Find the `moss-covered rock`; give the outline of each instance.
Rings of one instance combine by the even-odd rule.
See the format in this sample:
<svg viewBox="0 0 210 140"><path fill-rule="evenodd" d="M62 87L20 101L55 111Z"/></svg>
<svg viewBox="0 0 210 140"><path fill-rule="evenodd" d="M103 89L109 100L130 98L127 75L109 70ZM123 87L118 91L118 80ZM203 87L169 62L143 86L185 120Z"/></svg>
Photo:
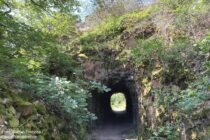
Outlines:
<svg viewBox="0 0 210 140"><path fill-rule="evenodd" d="M59 140L68 139L72 139L71 132L70 134L71 129L69 123L65 118L57 116L51 112L47 110L45 104L41 102L36 100L34 102L33 98L28 99L28 96L24 96L24 94L18 94L16 93L14 94L10 92L6 92L2 94L0 94L0 125L5 125L5 130L10 129L24 131L41 131L41 135L37 134L38 138L36 139L40 140L51 139L55 139L55 137ZM57 135L52 136L53 133ZM54 128L56 128L56 132L55 130Z"/></svg>
<svg viewBox="0 0 210 140"><path fill-rule="evenodd" d="M35 107L32 103L22 100L18 100L18 102L16 102L16 107L17 105L16 110L21 113L21 116L26 117L36 113L37 111Z"/></svg>
<svg viewBox="0 0 210 140"><path fill-rule="evenodd" d="M26 98L24 101L24 99L17 95L15 96L16 95L12 95L13 99L15 104L19 105L26 106L32 105L32 103L28 102Z"/></svg>
<svg viewBox="0 0 210 140"><path fill-rule="evenodd" d="M47 113L47 110L44 104L36 104L35 106L37 110L38 113L43 114L43 115Z"/></svg>
<svg viewBox="0 0 210 140"><path fill-rule="evenodd" d="M9 121L9 125L11 128L15 128L19 126L19 120L15 117L11 118Z"/></svg>

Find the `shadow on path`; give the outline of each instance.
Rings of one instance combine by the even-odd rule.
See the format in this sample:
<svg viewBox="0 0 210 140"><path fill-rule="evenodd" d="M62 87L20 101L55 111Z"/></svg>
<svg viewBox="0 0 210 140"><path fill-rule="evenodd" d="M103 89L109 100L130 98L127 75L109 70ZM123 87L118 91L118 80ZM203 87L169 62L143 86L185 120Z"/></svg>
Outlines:
<svg viewBox="0 0 210 140"><path fill-rule="evenodd" d="M96 127L92 132L92 140L127 140L131 139L133 140L137 140L135 137L135 133L131 119L126 118L126 112L122 112L118 111L120 112L114 112L115 116L114 116L108 120L97 126Z"/></svg>

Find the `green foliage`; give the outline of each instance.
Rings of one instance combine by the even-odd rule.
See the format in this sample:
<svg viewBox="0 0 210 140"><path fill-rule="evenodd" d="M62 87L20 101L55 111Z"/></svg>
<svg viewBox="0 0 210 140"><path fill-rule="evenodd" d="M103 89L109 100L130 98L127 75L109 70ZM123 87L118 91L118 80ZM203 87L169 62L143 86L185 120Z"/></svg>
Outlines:
<svg viewBox="0 0 210 140"><path fill-rule="evenodd" d="M198 45L198 48L204 53L209 53L210 47L210 34L208 34L207 37L202 40L197 44L194 45Z"/></svg>
<svg viewBox="0 0 210 140"><path fill-rule="evenodd" d="M155 94L158 94L158 100L156 103L157 106L164 106L165 109L174 109L179 112L190 113L194 110L201 106L202 105L210 98L209 91L209 85L210 79L207 77L202 77L192 83L189 83L188 88L184 90L182 90L176 86L165 86L160 90L153 90L154 95ZM174 106L174 102L175 104L177 106Z"/></svg>
<svg viewBox="0 0 210 140"><path fill-rule="evenodd" d="M28 81L31 76L35 75L41 71L48 71L42 69L47 67L46 65L48 58L55 59L51 57L53 52L57 51L57 55L61 53L58 51L66 51L67 46L63 46L67 43L63 36L67 39L71 38L72 32L76 30L74 25L75 21L75 17L71 14L72 10L72 6L77 5L77 2L71 1L56 2L54 1L15 1L11 2L7 1L1 1L0 6L0 17L1 21L0 26L0 45L1 49L0 54L0 80L3 83L10 80L15 81L19 80L24 81ZM60 62L61 67L63 66L67 69L67 66L71 66L64 72L62 71L60 75L63 76L62 74L74 71L75 70L68 70L77 64L75 64L74 60L66 62L71 59L69 56L67 60L66 53L63 57L60 55L56 56L58 57L56 64L62 57L63 61L66 59L65 62ZM54 8L57 10L52 10ZM73 56L74 54L70 55Z"/></svg>
<svg viewBox="0 0 210 140"><path fill-rule="evenodd" d="M46 12L48 4L53 3L53 1L46 1L48 2L43 1L42 5L39 5L41 1L15 1L12 3L5 1L1 1L1 12L0 16L1 22L0 31L1 35L0 42L1 47L0 58L2 62L0 66L1 69L0 74L2 78L0 79L9 80L10 78L14 78L22 80L28 80L31 75L40 71L43 64L44 64L46 56L49 55L50 49L60 46L58 40L63 34L58 33L52 32L43 32L50 27L41 22L44 18L37 18L43 16ZM54 18L54 22L59 20L60 24L65 24L68 20L62 20ZM57 25L55 25L57 30L62 32L62 28L59 25L59 30ZM58 6L62 6L61 4L54 6L58 9ZM65 27L66 32L70 32L72 29L67 30ZM21 13L23 9L26 12ZM29 11L28 7L32 7ZM57 10L56 14L60 14ZM15 14L11 14L12 11ZM48 14L48 18L51 18ZM70 14L69 17L73 17ZM24 17L28 15L30 17ZM36 11L39 9L41 11ZM53 28L51 25L51 29ZM27 22L30 21L31 23ZM9 11L6 10L9 9Z"/></svg>
<svg viewBox="0 0 210 140"><path fill-rule="evenodd" d="M62 77L67 77L68 79L72 79L72 80L82 76L82 70L78 61L76 60L70 55L66 53L62 52L55 48L54 50L52 47L50 54L49 52L49 56L46 59L45 65L44 63L42 69L47 73L51 73L49 74L56 75Z"/></svg>
<svg viewBox="0 0 210 140"><path fill-rule="evenodd" d="M8 8L10 5L11 7L22 6L32 9L33 11L37 13L48 12L53 12L57 11L61 13L66 13L71 14L71 13L73 10L74 6L78 6L79 5L78 1L73 0L61 1L47 0L49 1L41 0L36 0L24 1L14 0L13 3L7 2L8 1L3 1L3 4L7 4Z"/></svg>
<svg viewBox="0 0 210 140"><path fill-rule="evenodd" d="M196 109L201 105L205 103L210 97L210 92L209 94L210 86L210 78L208 77L204 77L190 84L188 88L187 89L182 91L180 95L179 93L179 99L177 105L180 110L186 113L186 112L190 112Z"/></svg>
<svg viewBox="0 0 210 140"><path fill-rule="evenodd" d="M158 57L158 56L161 52L161 50L163 46L161 40L162 39L149 39L147 40L143 39L139 39L138 41L137 39L138 45L138 47L133 48L131 52L132 54L133 60L134 58L134 62L136 65L140 65L146 61L156 57Z"/></svg>
<svg viewBox="0 0 210 140"><path fill-rule="evenodd" d="M91 83L90 90L96 90L98 94L99 93L103 93L111 91L111 89L106 86L101 84L100 82L92 81L91 80L90 85Z"/></svg>
<svg viewBox="0 0 210 140"><path fill-rule="evenodd" d="M209 3L208 1L204 0L189 0L191 1L187 0L160 0L160 2L170 9L174 11L173 12L177 13L181 13L183 14L191 10L201 10L201 6L202 7Z"/></svg>
<svg viewBox="0 0 210 140"><path fill-rule="evenodd" d="M197 51L193 50L195 48L192 48L192 43L189 38L181 38L176 40L168 47L169 46L164 46L166 47L164 51L161 53L160 57L162 60L163 61L170 63L172 63L174 61L179 63L182 62L180 63L185 63L188 56L189 57L194 57L194 56L196 52ZM184 61L183 57L186 57Z"/></svg>
<svg viewBox="0 0 210 140"><path fill-rule="evenodd" d="M176 129L180 128L180 123L182 122L186 122L186 120L190 122L192 126L196 124L193 123L193 116L196 116L196 111L202 109L202 106L205 105L206 101L208 101L210 97L210 92L209 94L210 88L210 81L209 77L203 76L205 77L198 77L196 81L193 82L188 84L188 88L182 90L177 86L163 86L161 90L160 89L152 90L153 95L157 97L158 98L155 102L154 106L160 109L160 116L162 120L166 120L170 121L168 123L162 122L160 125L164 127L160 127L156 130L152 130L152 137L149 138L152 140L161 139L165 140L166 139L170 139L175 140L178 135L178 130ZM198 113L201 114L206 114L205 109ZM204 127L201 129L205 129L204 125L207 125L205 124L201 124L198 129L200 129L200 127ZM173 127L168 127L167 124L173 124Z"/></svg>
<svg viewBox="0 0 210 140"><path fill-rule="evenodd" d="M1 33L1 37L0 42L1 48L0 55L1 59L1 63L0 65L1 71L0 73L3 78L4 76L6 81L10 78L15 77L15 78L25 80L29 75L30 77L32 71L40 69L40 65L43 60L43 54L47 53L47 48L50 47L49 42L53 43L53 37L49 35L47 40L46 37L42 32L39 32L35 30L29 26L24 24L25 23L18 23L14 18L9 15L0 15L1 21L2 26L0 26ZM41 46L45 46L45 48L43 47Z"/></svg>
<svg viewBox="0 0 210 140"><path fill-rule="evenodd" d="M92 119L96 119L96 118L93 113L88 112L87 105L87 100L90 96L90 92L84 88L81 88L81 83L79 82L74 82L68 81L64 78L54 77L49 77L42 75L39 76L39 77L35 79L35 83L29 85L29 88L32 88L37 96L37 95L52 105L59 108L60 110L68 113L72 120L73 120L77 123L82 123L88 121Z"/></svg>
<svg viewBox="0 0 210 140"><path fill-rule="evenodd" d="M163 86L165 87L161 89L157 89L152 91L155 96L155 94L159 96L157 97L160 98L156 101L155 105L158 107L162 105L163 107L164 105L164 108L168 110L168 109L172 109L174 108L173 106L176 101L177 96L179 96L180 89L176 86Z"/></svg>
<svg viewBox="0 0 210 140"><path fill-rule="evenodd" d="M169 8L177 11L181 10L182 7L183 9L183 7L188 5L191 3L187 0L161 0L162 3ZM183 10L182 12L184 12Z"/></svg>
<svg viewBox="0 0 210 140"><path fill-rule="evenodd" d="M148 139L151 140L177 140L178 132L176 128L177 127L172 125L168 125L163 127L158 127L157 129L152 131L152 136Z"/></svg>
<svg viewBox="0 0 210 140"><path fill-rule="evenodd" d="M124 31L124 30L133 26L133 24L148 17L149 15L154 9L148 8L141 11L134 12L122 15L123 16L117 17L110 17L102 23L99 25L92 31L85 33L81 36L79 42L80 40L81 44L90 44L88 43L95 41L93 40L99 41L103 41L111 39L113 39L113 37L118 35Z"/></svg>
<svg viewBox="0 0 210 140"><path fill-rule="evenodd" d="M36 76L32 79L30 84L24 84L24 88L26 89L34 92L34 96L40 98L46 102L46 103L62 112L66 112L71 119L74 120L74 123L83 124L88 121L97 119L95 115L89 112L87 108L87 101L90 96L91 98L91 94L90 91L97 90L102 93L111 91L110 90L110 89L100 83L93 81L89 83L82 80L76 80L75 82L67 80L66 78L61 78L53 76L37 75L39 76Z"/></svg>
<svg viewBox="0 0 210 140"><path fill-rule="evenodd" d="M193 127L193 117L196 113L195 112L201 109L210 98L209 87L210 83L209 74L209 66L208 68L209 60L209 36L206 37L197 42L193 42L189 39L180 39L173 42L170 47L166 46L161 49L154 52L147 51L149 55L144 58L148 61L150 61L155 57L151 57L155 55L157 60L161 61L162 65L160 64L163 70L161 74L162 78L165 77L165 79L162 79L164 85L160 88L151 89L151 94L157 98L153 106L159 109L159 116L162 120L161 125L163 128L160 133L159 128L152 131L152 135L151 139L170 139L163 133L166 131L165 128L168 124L173 124L175 128L180 128L180 122L190 121ZM199 69L195 66L190 64L195 62L199 63ZM175 139L176 134L170 133L172 139ZM135 62L137 66L143 60L139 59L140 60ZM203 111L199 112L201 114L207 112ZM170 122L165 123L164 120L168 120ZM136 58L140 57L143 55L137 55ZM138 52L144 55L144 50L143 52ZM202 130L205 124L202 124ZM173 131L178 133L177 129Z"/></svg>

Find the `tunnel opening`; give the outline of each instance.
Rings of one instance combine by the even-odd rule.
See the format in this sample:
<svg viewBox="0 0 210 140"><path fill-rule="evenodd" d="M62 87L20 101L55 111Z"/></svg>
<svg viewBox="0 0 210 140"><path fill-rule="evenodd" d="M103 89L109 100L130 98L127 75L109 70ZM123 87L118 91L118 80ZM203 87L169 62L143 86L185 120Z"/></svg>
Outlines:
<svg viewBox="0 0 210 140"><path fill-rule="evenodd" d="M110 105L112 109L112 110L114 113L118 113L120 112L125 113L126 111L127 103L126 98L124 94L125 93L114 93L111 97L110 101Z"/></svg>
<svg viewBox="0 0 210 140"><path fill-rule="evenodd" d="M92 95L92 99L91 104L92 112L97 116L97 120L94 122L93 127L94 125L93 130L96 130L95 134L99 135L103 135L105 131L110 131L110 133L114 133L116 130L119 135L122 135L118 133L123 133L123 135L125 134L127 130L130 131L135 134L138 132L139 124L140 120L139 122L138 96L134 80L130 77L132 76L122 77L124 78L116 76L118 78L116 79L110 78L106 84L110 89L111 87L111 91L107 93L93 93ZM124 97L124 102L125 106L121 105L120 110L114 110L112 107L112 97L117 94L115 93L121 93ZM105 135L109 135L108 133Z"/></svg>

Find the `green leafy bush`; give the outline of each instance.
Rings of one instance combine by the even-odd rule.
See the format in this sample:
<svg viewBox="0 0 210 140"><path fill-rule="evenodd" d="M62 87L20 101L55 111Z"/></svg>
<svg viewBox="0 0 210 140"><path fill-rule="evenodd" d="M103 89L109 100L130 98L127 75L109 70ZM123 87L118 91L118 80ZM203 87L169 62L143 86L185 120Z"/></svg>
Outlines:
<svg viewBox="0 0 210 140"><path fill-rule="evenodd" d="M82 75L82 70L81 70L79 62L73 58L73 57L66 53L59 51L59 49L53 48L52 48L50 53L46 60L45 64L44 64L42 69L47 73L61 77L67 77L67 78L72 80L75 79L76 75L78 77Z"/></svg>
<svg viewBox="0 0 210 140"><path fill-rule="evenodd" d="M198 47L201 51L205 53L209 53L210 47L210 32L208 35L197 44L195 44L195 46L198 45Z"/></svg>
<svg viewBox="0 0 210 140"><path fill-rule="evenodd" d="M90 90L97 90L98 93L102 93L111 91L112 90L99 82L93 81L92 82L91 80L90 85L91 83Z"/></svg>
<svg viewBox="0 0 210 140"><path fill-rule="evenodd" d="M90 91L94 90L98 90L102 93L110 91L110 89L100 83L95 82L93 81L89 83L82 80L78 80L75 82L70 81L65 78L62 78L54 76L49 77L41 74L37 76L32 79L30 84L25 85L25 88L34 91L34 95L41 99L45 101L45 103L50 105L56 108L62 112L66 112L72 120L76 123L82 124L82 123L97 119L97 117L92 113L88 111L87 105L88 105L87 101L91 96L91 95Z"/></svg>
<svg viewBox="0 0 210 140"><path fill-rule="evenodd" d="M150 60L156 57L158 57L158 56L160 53L163 46L162 41L161 43L161 39L146 39L148 40L143 39L139 39L138 41L137 39L138 45L138 47L132 49L132 58L134 59L134 63L137 65L141 64L146 61Z"/></svg>
<svg viewBox="0 0 210 140"><path fill-rule="evenodd" d="M163 127L158 127L157 129L152 131L152 136L148 139L151 140L177 140L178 132L176 128L177 127L172 125L168 125Z"/></svg>
<svg viewBox="0 0 210 140"><path fill-rule="evenodd" d="M210 98L210 79L209 77L204 77L190 84L189 87L185 90L183 90L179 96L179 99L177 105L180 110L186 113L186 112L190 112L195 109L199 107L201 105L207 100Z"/></svg>
<svg viewBox="0 0 210 140"><path fill-rule="evenodd" d="M30 89L32 86L37 95L45 100L46 103L53 105L62 111L67 112L72 119L76 121L74 122L80 123L88 121L92 119L96 119L95 115L89 112L87 108L87 100L90 96L90 92L84 88L82 88L79 82L73 82L69 81L64 78L54 77L49 77L42 75L38 75L40 76L35 79L35 83L32 84L34 85L30 85Z"/></svg>
<svg viewBox="0 0 210 140"><path fill-rule="evenodd" d="M81 43L82 44L88 44L92 42L93 41L104 41L107 39L111 39L115 36L121 33L122 33L122 31L132 26L133 26L134 23L143 19L147 18L149 15L154 9L150 8L146 8L146 9L139 11L134 12L122 15L123 16L117 17L110 17L95 28L92 31L84 33L85 34L81 35L79 40ZM128 23L130 24L127 24Z"/></svg>

